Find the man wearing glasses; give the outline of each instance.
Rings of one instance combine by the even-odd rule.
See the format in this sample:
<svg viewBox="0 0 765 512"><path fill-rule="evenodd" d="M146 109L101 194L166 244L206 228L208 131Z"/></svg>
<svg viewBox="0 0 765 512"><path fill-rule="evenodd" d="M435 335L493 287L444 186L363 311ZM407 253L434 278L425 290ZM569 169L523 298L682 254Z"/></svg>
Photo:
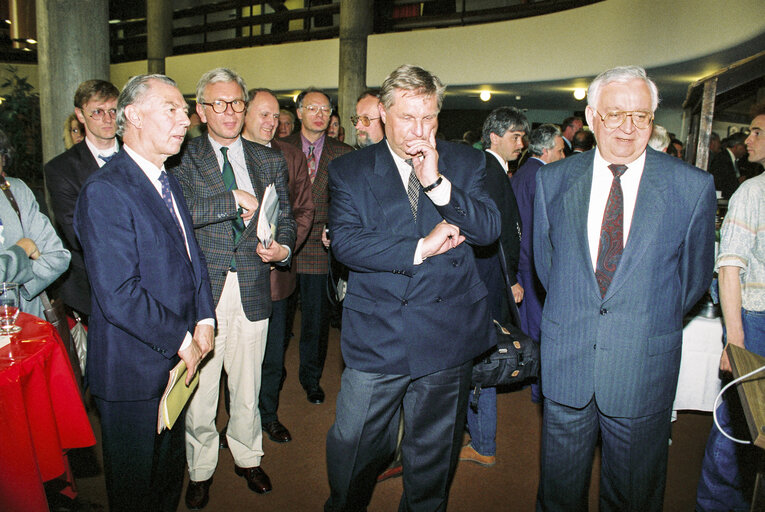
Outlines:
<svg viewBox="0 0 765 512"><path fill-rule="evenodd" d="M79 85L74 97L75 114L85 128L85 139L51 160L44 167L46 182L51 198L53 212L57 227L62 236L66 247L73 255L62 285L62 297L65 304L70 308L80 313L86 323L91 311L90 288L83 260L82 249L73 229L73 217L76 202L83 184L87 178L112 158L119 148L116 136L116 110L119 91L113 84L102 80L88 80Z"/></svg>
<svg viewBox="0 0 765 512"><path fill-rule="evenodd" d="M326 135L332 109L329 97L319 89L307 89L297 97L297 115L301 123L301 132L290 135L282 140L301 149L306 156L315 212L312 228L304 246L297 251L294 257L298 287L301 299L301 326L299 379L309 402L319 404L324 402L325 394L320 384L327 348L329 324L329 305L326 292L328 273L328 263L327 248L330 243L325 231L328 220L328 165L334 159L353 150L351 147ZM292 295L293 313L296 298Z"/></svg>
<svg viewBox="0 0 765 512"><path fill-rule="evenodd" d="M355 116L351 116L351 120L356 130L357 145L360 149L380 142L384 137L383 127L379 111L379 91L373 90L367 90L357 100Z"/></svg>
<svg viewBox="0 0 765 512"><path fill-rule="evenodd" d="M197 112L208 127L208 133L190 141L173 173L178 178L194 222L195 234L207 262L216 314L217 328L212 356L200 368L199 387L190 401L186 417L186 451L190 480L185 499L188 509L197 510L206 506L213 474L218 461L219 437L215 423L218 405L221 371L225 368L230 396L230 418L227 429L227 442L235 463L235 473L245 478L251 491L262 494L272 491L270 478L261 467L262 450L262 429L258 406L261 370L271 309L270 266L289 264L295 239L295 226L287 189L287 165L281 153L241 138L248 93L244 81L234 70L218 68L203 74L197 86ZM281 208L276 233L270 247L264 247L256 237L257 211L266 187L274 183Z"/></svg>
<svg viewBox="0 0 765 512"><path fill-rule="evenodd" d="M589 87L586 118L597 140L597 148L542 167L538 173L534 215L534 255L538 276L547 293L541 321L541 360L544 401L540 482L537 509L550 512L586 510L594 450L600 434L602 445L599 509L604 510L661 511L665 489L671 409L676 387L681 354L683 318L710 285L713 270L715 193L711 175L648 147L659 91L641 67L618 67L600 74Z"/></svg>

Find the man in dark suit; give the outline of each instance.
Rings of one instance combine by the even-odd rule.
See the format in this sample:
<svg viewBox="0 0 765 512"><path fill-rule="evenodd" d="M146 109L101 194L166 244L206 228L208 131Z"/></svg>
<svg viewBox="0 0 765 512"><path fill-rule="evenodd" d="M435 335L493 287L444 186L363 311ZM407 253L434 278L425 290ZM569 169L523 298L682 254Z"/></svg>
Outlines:
<svg viewBox="0 0 765 512"><path fill-rule="evenodd" d="M500 107L491 112L483 124L482 141L486 151L486 189L499 210L501 217L501 236L494 244L474 248L479 275L488 289L488 298L492 318L503 323L509 319L508 297L504 272L506 268L514 302L520 302L525 294L523 288L516 278L518 266L522 229L517 205L507 172L508 162L517 159L523 148L523 138L528 130L528 120L521 111L513 107ZM470 461L483 466L495 465L497 412L495 386L482 389L475 411L471 406L467 412L467 423L471 438L470 443L464 446L460 453L460 460ZM471 390L471 402L475 399ZM499 260L504 255L505 262Z"/></svg>
<svg viewBox="0 0 765 512"><path fill-rule="evenodd" d="M746 136L740 132L729 137L723 141L723 150L718 153L713 155L709 166L709 171L714 178L715 186L716 190L721 190L723 198L728 199L732 196L744 178L738 167L738 161L746 155L746 147L744 143Z"/></svg>
<svg viewBox="0 0 765 512"><path fill-rule="evenodd" d="M556 512L586 510L593 454L600 434L602 450L600 511L661 511L665 486L671 411L680 365L683 317L710 286L713 266L715 197L712 176L688 164L647 147L658 98L657 88L640 67L618 67L600 74L589 87L586 115L597 141L597 149L547 165L538 172L534 217L534 257L539 278L547 292L541 324L541 361L544 401L540 484L537 509Z"/></svg>
<svg viewBox="0 0 765 512"><path fill-rule="evenodd" d="M185 500L190 509L201 509L208 503L210 483L218 461L219 438L215 423L218 405L221 371L225 368L230 399L230 418L226 435L237 475L244 476L251 491L262 494L271 491L272 485L260 462L263 455L261 423L257 405L260 385L260 375L271 311L270 266L289 264L295 237L295 226L288 195L286 162L280 153L240 138L247 100L247 90L243 78L228 68L216 68L204 74L197 84L197 112L208 127L208 133L189 141L178 166L172 170L180 183L194 221L195 233L207 262L216 309L217 329L213 354L200 368L199 388L191 400L186 418L186 449L190 480ZM275 184L280 210L276 231L270 246L264 247L257 237L257 212L267 186Z"/></svg>
<svg viewBox="0 0 765 512"><path fill-rule="evenodd" d="M188 367L188 384L202 358L213 348L214 309L205 261L194 236L192 222L178 182L164 172L164 160L179 150L189 123L186 102L172 80L162 75L141 75L131 79L120 94L117 106L117 125L126 145L103 169L86 180L75 208L74 227L82 246L93 295L86 376L101 419L104 468L110 511L160 510L176 511L183 483L183 413L171 430L156 434L159 401L167 383L169 371L182 359Z"/></svg>
<svg viewBox="0 0 765 512"><path fill-rule="evenodd" d="M571 116L564 119L560 128L564 144L564 156L568 157L574 153L572 143L575 134L583 128L583 121L581 117L577 116Z"/></svg>
<svg viewBox="0 0 765 512"><path fill-rule="evenodd" d="M488 349L494 342L485 287L477 273L471 244L488 245L500 236L500 215L485 189L484 154L464 146L435 140L444 88L439 79L421 68L405 65L395 70L382 84L380 113L385 127L386 140L333 161L330 173L330 225L334 254L351 269L344 306L341 346L346 367L337 401L336 421L327 435L327 461L331 495L324 510L365 510L378 475L394 450L398 428L398 410L403 403L405 427L401 447L404 460L402 510L445 510L450 484L456 465L465 417L473 358Z"/></svg>
<svg viewBox="0 0 765 512"><path fill-rule="evenodd" d="M280 113L279 105L274 93L266 89L254 89L249 92L250 100L248 105L242 137L253 142L276 149L282 153L287 163L289 195L297 230L294 250L299 250L305 242L312 225L314 216L314 209L311 193L311 184L305 155L293 145L273 140L279 125ZM266 349L262 366L261 382L258 406L264 431L272 441L283 443L291 440L291 432L278 420L277 411L283 374L285 345L288 337L286 330L287 324L287 307L288 299L296 289L296 273L294 265L274 267L271 273L271 288L272 312L269 323Z"/></svg>
<svg viewBox="0 0 765 512"><path fill-rule="evenodd" d="M302 123L300 132L284 138L284 142L291 144L302 150L306 157L315 211L312 228L304 245L295 255L294 266L297 272L297 281L301 302L301 324L299 380L306 393L308 401L315 404L322 404L326 396L320 385L327 350L329 323L329 306L327 295L328 256L327 249L330 243L325 231L328 220L327 215L329 199L328 190L328 166L332 160L351 151L351 147L326 135L332 107L329 97L322 90L308 89L299 95L297 101L297 114ZM291 308L294 313L295 295L293 295Z"/></svg>
<svg viewBox="0 0 765 512"><path fill-rule="evenodd" d="M67 249L72 253L72 259L62 284L61 295L65 305L81 314L86 322L91 310L90 286L87 278L81 247L74 232L73 221L75 205L82 186L88 177L104 165L119 149L116 137L116 124L115 120L117 101L119 90L111 83L101 80L88 80L79 85L74 97L75 115L85 128L85 139L68 150L52 159L44 167L47 188L51 197L52 208L57 227Z"/></svg>

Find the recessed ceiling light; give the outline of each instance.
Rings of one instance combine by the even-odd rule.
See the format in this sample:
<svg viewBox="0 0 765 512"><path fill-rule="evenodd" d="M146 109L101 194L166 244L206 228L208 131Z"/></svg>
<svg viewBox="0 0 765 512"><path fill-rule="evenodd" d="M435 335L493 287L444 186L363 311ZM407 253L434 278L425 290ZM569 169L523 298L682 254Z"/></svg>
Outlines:
<svg viewBox="0 0 765 512"><path fill-rule="evenodd" d="M487 102L491 99L491 92L489 91L483 90L485 91L481 91L479 96L482 101Z"/></svg>
<svg viewBox="0 0 765 512"><path fill-rule="evenodd" d="M586 94L586 90L583 88L576 88L573 93L574 97L578 100L582 100L585 98Z"/></svg>

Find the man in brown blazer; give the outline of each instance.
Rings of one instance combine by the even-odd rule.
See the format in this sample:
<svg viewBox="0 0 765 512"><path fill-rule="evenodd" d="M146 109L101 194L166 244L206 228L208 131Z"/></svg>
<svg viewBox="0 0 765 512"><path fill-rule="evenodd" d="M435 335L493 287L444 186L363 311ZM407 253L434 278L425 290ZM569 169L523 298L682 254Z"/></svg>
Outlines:
<svg viewBox="0 0 765 512"><path fill-rule="evenodd" d="M180 165L173 170L180 183L194 222L195 234L206 260L216 307L217 328L213 353L200 368L199 387L190 401L186 417L186 451L190 480L186 495L186 506L193 510L202 508L207 504L212 477L218 461L219 438L215 423L221 372L225 368L230 396L230 419L227 430L227 440L235 465L236 474L244 477L251 491L263 494L272 490L271 481L260 465L263 454L261 422L257 405L261 370L271 309L270 266L289 264L295 240L295 226L288 195L286 162L279 152L240 138L247 98L247 90L242 78L231 69L217 68L203 75L197 86L197 113L208 126L208 133L190 141L184 151ZM267 248L256 237L257 215L266 187L273 183L276 189L280 210L276 234Z"/></svg>
<svg viewBox="0 0 765 512"><path fill-rule="evenodd" d="M282 140L301 149L306 156L309 176L312 183L312 196L315 208L313 225L305 245L295 253L294 265L297 272L297 281L301 299L301 327L299 380L307 394L308 401L315 404L322 404L326 396L319 384L323 369L327 346L329 323L329 306L326 292L328 268L327 248L329 243L325 230L328 219L328 166L333 159L352 151L351 147L337 140L326 136L326 131L332 110L330 99L322 90L308 89L299 95L297 101L297 115L301 122L301 131Z"/></svg>
<svg viewBox="0 0 765 512"><path fill-rule="evenodd" d="M267 89L253 89L249 91L250 99L245 117L245 124L242 134L244 139L281 151L286 160L289 178L288 187L293 216L297 226L297 234L294 251L299 251L308 236L314 219L314 208L311 192L311 183L307 168L306 156L294 146L273 140L279 125L280 111L279 104L273 92ZM292 436L285 426L278 420L277 411L283 372L287 317L287 301L296 288L296 271L294 265L288 267L276 265L271 272L271 288L272 312L269 324L266 349L262 366L259 406L263 430L272 441L282 443L290 441Z"/></svg>

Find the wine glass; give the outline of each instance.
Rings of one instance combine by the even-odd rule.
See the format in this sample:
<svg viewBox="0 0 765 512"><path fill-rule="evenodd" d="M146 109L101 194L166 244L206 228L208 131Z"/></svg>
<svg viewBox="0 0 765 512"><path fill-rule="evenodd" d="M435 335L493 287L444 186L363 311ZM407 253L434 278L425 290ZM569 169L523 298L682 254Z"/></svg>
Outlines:
<svg viewBox="0 0 765 512"><path fill-rule="evenodd" d="M0 285L0 332L5 335L10 335L21 331L21 327L14 325L19 313L19 306L20 302L19 289L19 285L15 283L3 282Z"/></svg>

